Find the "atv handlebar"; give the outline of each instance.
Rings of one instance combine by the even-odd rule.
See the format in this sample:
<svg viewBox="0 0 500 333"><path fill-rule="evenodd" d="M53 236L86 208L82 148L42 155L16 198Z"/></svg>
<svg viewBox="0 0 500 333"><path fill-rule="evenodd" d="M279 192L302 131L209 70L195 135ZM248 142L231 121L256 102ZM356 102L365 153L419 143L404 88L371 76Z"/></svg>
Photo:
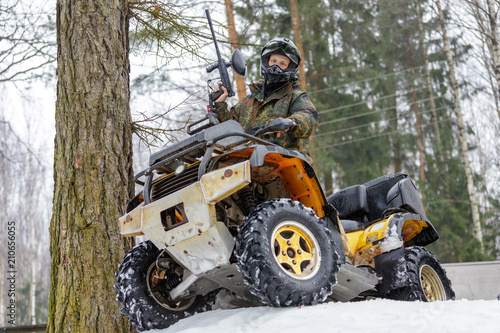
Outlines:
<svg viewBox="0 0 500 333"><path fill-rule="evenodd" d="M285 118L279 117L278 117L265 126L258 129L257 130L254 134L254 136L256 136L268 133L273 132L285 131L298 125L293 121Z"/></svg>
<svg viewBox="0 0 500 333"><path fill-rule="evenodd" d="M199 149L208 149L213 146L219 141L225 139L229 137L241 137L247 139L246 141L251 141L265 145L269 145L280 146L273 143L244 132L227 132L229 133L224 133L216 137L212 140L200 143L183 150L171 156L152 165L148 168L136 174L134 178L134 182L142 186L145 186L145 181L141 181L140 177L152 175L153 171L181 157L186 155ZM238 144L244 143L243 141ZM211 156L207 157L210 158Z"/></svg>

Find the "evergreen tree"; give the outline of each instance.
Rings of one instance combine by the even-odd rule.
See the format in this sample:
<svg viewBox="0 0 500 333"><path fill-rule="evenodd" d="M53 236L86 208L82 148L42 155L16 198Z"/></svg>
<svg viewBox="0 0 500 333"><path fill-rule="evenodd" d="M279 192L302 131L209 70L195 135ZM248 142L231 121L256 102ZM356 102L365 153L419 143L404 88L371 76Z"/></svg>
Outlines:
<svg viewBox="0 0 500 333"><path fill-rule="evenodd" d="M424 202L429 217L443 237L434 247L434 251L446 261L476 260L483 258L471 232L471 215L466 208L468 200L466 175L460 156L459 134L454 125L454 103L444 51L442 45L440 20L432 8L433 1L382 0L374 3L342 0L332 0L320 3L310 0L298 0L299 20L305 58L306 77L308 94L318 110L320 123L313 137L313 151L314 166L321 178L327 195L334 190L356 184L360 184L383 175L401 171L409 174L425 195ZM247 36L257 35L264 42L277 35L289 36L291 32L290 11L285 1L269 3L258 1L246 0L238 8L238 13L249 27ZM465 62L470 47L458 36L449 39L456 63ZM259 58L252 59L257 76ZM257 46L254 55L261 51Z"/></svg>
<svg viewBox="0 0 500 333"><path fill-rule="evenodd" d="M304 28L304 47L311 54L308 66L308 81L311 87L311 97L317 107L320 119L317 132L314 138L314 157L317 162L315 165L327 184L331 183L337 188L367 181L380 175L386 167L384 160L388 159L390 153L387 148L387 137L381 136L380 122L382 114L375 110L376 105L374 93L366 79L374 75L375 60L373 47L377 42L372 28L375 18L373 14L374 6L363 2L330 1L327 7L314 6L304 0L301 7L304 17L301 21ZM335 184L329 180L332 176L334 170ZM327 187L325 192L330 193L331 188Z"/></svg>

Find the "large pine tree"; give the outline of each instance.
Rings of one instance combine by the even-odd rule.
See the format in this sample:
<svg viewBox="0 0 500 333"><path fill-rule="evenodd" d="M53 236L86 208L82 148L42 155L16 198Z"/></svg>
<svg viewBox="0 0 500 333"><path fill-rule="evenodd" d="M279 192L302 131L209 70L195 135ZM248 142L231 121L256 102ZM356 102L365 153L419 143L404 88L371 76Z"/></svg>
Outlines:
<svg viewBox="0 0 500 333"><path fill-rule="evenodd" d="M131 123L129 107L128 6L127 0L111 1L79 1L59 0L57 4L58 78L57 89L54 176L55 181L52 218L50 228L52 265L51 270L51 290L48 321L48 332L128 332L128 324L120 313L113 289L114 273L124 254L124 245L118 230L117 218L124 213L125 204L133 190Z"/></svg>

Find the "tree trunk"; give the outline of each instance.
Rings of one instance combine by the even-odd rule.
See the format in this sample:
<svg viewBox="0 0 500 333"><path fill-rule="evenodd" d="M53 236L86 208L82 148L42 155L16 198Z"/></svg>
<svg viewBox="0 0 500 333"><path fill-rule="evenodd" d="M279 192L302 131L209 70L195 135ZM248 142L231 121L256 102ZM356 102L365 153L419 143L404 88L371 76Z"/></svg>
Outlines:
<svg viewBox="0 0 500 333"><path fill-rule="evenodd" d="M26 183L22 188L24 193L20 196L26 201L23 206L25 206L26 210L24 215L28 223L29 240L26 249L28 253L28 262L24 265L29 266L29 276L28 315L29 313L28 323L32 325L36 325L36 291L37 285L36 272L37 260L33 260L34 258L38 258L36 237L35 233L37 229L41 215L42 215L38 208L41 207L39 203L39 195L42 191L42 186L38 178L40 173L40 167L36 163L31 153L27 158L25 165L26 174L25 177Z"/></svg>
<svg viewBox="0 0 500 333"><path fill-rule="evenodd" d="M493 73L495 77L496 85L492 90L496 101L500 92L500 51L499 40L500 38L497 20L498 16L498 9L492 1L488 0L487 1L488 8L483 8L481 4L476 0L466 1L470 7L478 25L478 30L479 30L482 42L486 44L492 61ZM489 72L491 66L484 56L485 66ZM500 120L500 112L497 106L497 113ZM488 21L489 25L485 22Z"/></svg>
<svg viewBox="0 0 500 333"><path fill-rule="evenodd" d="M300 87L302 91L307 91L305 71L304 62L305 64L305 54L303 50L302 41L300 30L300 22L298 8L296 0L290 0L290 8L292 23L294 34L294 41L302 57L302 60L299 67L299 77Z"/></svg>
<svg viewBox="0 0 500 333"><path fill-rule="evenodd" d="M333 178L332 176L333 170L329 167L324 170L323 174L325 185L324 189L325 195L326 196L328 197L329 195L333 194Z"/></svg>
<svg viewBox="0 0 500 333"><path fill-rule="evenodd" d="M442 167L444 163L444 157L442 151L442 144L435 102L431 80L429 65L429 61L427 52L427 48L425 43L423 26L420 11L420 5L418 0L415 1L420 42L424 59L424 67L426 83L429 99L434 133L436 139L436 143L435 145L438 158Z"/></svg>
<svg viewBox="0 0 500 333"><path fill-rule="evenodd" d="M393 80L387 85L391 87L388 91L394 92L393 97L388 100L388 106L387 110L391 113L390 118L390 128L394 131L395 129L399 129L399 117L397 107L397 97L395 93L397 88ZM391 134L391 143L393 155L392 157L393 171L395 173L402 171L402 167L401 165L402 161L401 152L401 142L399 134ZM386 73L390 73L395 69L389 68Z"/></svg>
<svg viewBox="0 0 500 333"><path fill-rule="evenodd" d="M51 279L48 324L47 332L129 332L129 325L121 314L113 292L114 275L125 252L125 242L119 233L117 218L125 212L125 206L134 189L132 164L131 118L129 109L128 0L85 0L79 1L57 0L57 40L58 44L57 71L56 133L54 159L54 193L52 217L50 227Z"/></svg>
<svg viewBox="0 0 500 333"><path fill-rule="evenodd" d="M7 299L4 286L6 279L4 278L0 278L0 326L4 327L6 319L6 305L3 301ZM6 259L5 253L6 245L4 245L4 249L2 250L2 254L0 257L0 277L6 277ZM2 223L2 231L0 234L0 238L1 244L7 244L7 232L8 232L6 223ZM5 233L5 238L4 236Z"/></svg>
<svg viewBox="0 0 500 333"><path fill-rule="evenodd" d="M417 142L417 146L419 158L419 162L420 180L422 183L425 182L425 161L422 141L422 137L420 123L419 111L417 98L415 86L413 76L413 66L410 47L409 40L407 38L407 51L408 63L410 71L410 77L412 89L412 93L414 109L416 120ZM425 192L422 192L423 197L424 196Z"/></svg>
<svg viewBox="0 0 500 333"><path fill-rule="evenodd" d="M451 83L454 96L455 106L459 130L460 151L465 170L468 191L471 209L473 226L474 236L480 243L482 248L483 245L481 223L480 225L480 218L473 179L472 170L469 161L469 156L466 133L461 109L459 92L458 89L458 84L456 79L453 58L447 36L447 32L445 26L444 17L440 2L440 0L436 0L441 26L443 36L443 40L448 66L449 66Z"/></svg>
<svg viewBox="0 0 500 333"><path fill-rule="evenodd" d="M394 173L400 172L402 170L401 167L401 156L400 141L398 136L397 134L395 135L391 135L392 148L393 152L393 163ZM396 108L395 107L392 113L393 116L391 122L391 128L398 128L398 116Z"/></svg>
<svg viewBox="0 0 500 333"><path fill-rule="evenodd" d="M482 60L486 69L488 75L488 79L494 99L495 103L495 107L499 120L500 118L500 102L499 100L500 96L498 88L498 84L495 77L494 78L494 73L492 73L490 69L491 67L488 56L487 57L485 48L487 48L486 42L484 36L482 36Z"/></svg>
<svg viewBox="0 0 500 333"><path fill-rule="evenodd" d="M491 57L493 61L494 71L497 82L497 88L500 92L500 45L499 38L500 38L497 20L498 16L498 7L496 8L493 0L487 0L488 8L488 16L490 24L490 32L489 36L491 41L492 51Z"/></svg>
<svg viewBox="0 0 500 333"><path fill-rule="evenodd" d="M228 25L229 33L229 39L233 51L240 48L240 46L238 43L238 36L236 30L234 21L233 6L232 0L225 0ZM238 97L240 100L246 96L246 86L244 80L244 78L238 75L234 75L235 80L237 85Z"/></svg>
<svg viewBox="0 0 500 333"><path fill-rule="evenodd" d="M0 259L0 326L6 326L10 318L8 317L9 311L7 307L11 298L8 294L8 287L9 283L7 279L8 263L8 222L13 221L13 215L10 210L15 210L10 199L14 190L12 182L15 178L15 171L12 163L8 157L7 151L19 151L20 147L13 144L9 138L11 134L9 130L10 126L8 122L3 120L3 107L0 105L0 189L1 193L9 193L9 195L4 195L0 196L0 206L4 208L2 213L5 220L1 222L0 241L1 246Z"/></svg>
<svg viewBox="0 0 500 333"><path fill-rule="evenodd" d="M29 300L30 322L31 326L36 324L36 286L37 282L36 275L36 266L37 260L34 260L34 258L37 258L37 248L36 244L35 231L37 227L35 224L37 222L35 218L30 220L30 256L32 259L30 263L30 268L31 272L30 277L30 289ZM31 210L28 214L34 215L35 210Z"/></svg>

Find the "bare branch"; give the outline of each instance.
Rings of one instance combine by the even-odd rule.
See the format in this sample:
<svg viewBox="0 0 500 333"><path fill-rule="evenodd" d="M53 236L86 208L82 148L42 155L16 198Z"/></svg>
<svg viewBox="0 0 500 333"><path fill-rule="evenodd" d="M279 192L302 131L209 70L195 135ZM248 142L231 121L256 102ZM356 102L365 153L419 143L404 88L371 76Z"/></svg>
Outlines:
<svg viewBox="0 0 500 333"><path fill-rule="evenodd" d="M26 80L47 75L51 75L44 69L56 60L55 54L56 44L53 40L54 30L51 16L42 11L36 12L32 11L31 5L19 0L14 2L9 0L0 2L0 82Z"/></svg>
<svg viewBox="0 0 500 333"><path fill-rule="evenodd" d="M0 120L0 124L4 124L7 128L17 140L20 143L24 146L29 154L34 157L40 166L42 165L42 163L39 158L27 143L22 140L16 133L9 122L4 120ZM2 156L6 156L3 154L2 152Z"/></svg>
<svg viewBox="0 0 500 333"><path fill-rule="evenodd" d="M171 122L169 123L175 122L165 117L174 110L181 110L190 106L188 102L190 98L200 91L201 89L196 92L191 94L183 100L173 107L169 106L165 112L149 116L144 113L140 113L142 119L138 120L132 122L132 132L138 136L141 142L142 142L148 147L154 146L155 147L159 145L159 143L170 142L174 141L173 133L185 130L192 117L190 117L185 121L180 124L183 126L172 129L161 127L163 119Z"/></svg>

